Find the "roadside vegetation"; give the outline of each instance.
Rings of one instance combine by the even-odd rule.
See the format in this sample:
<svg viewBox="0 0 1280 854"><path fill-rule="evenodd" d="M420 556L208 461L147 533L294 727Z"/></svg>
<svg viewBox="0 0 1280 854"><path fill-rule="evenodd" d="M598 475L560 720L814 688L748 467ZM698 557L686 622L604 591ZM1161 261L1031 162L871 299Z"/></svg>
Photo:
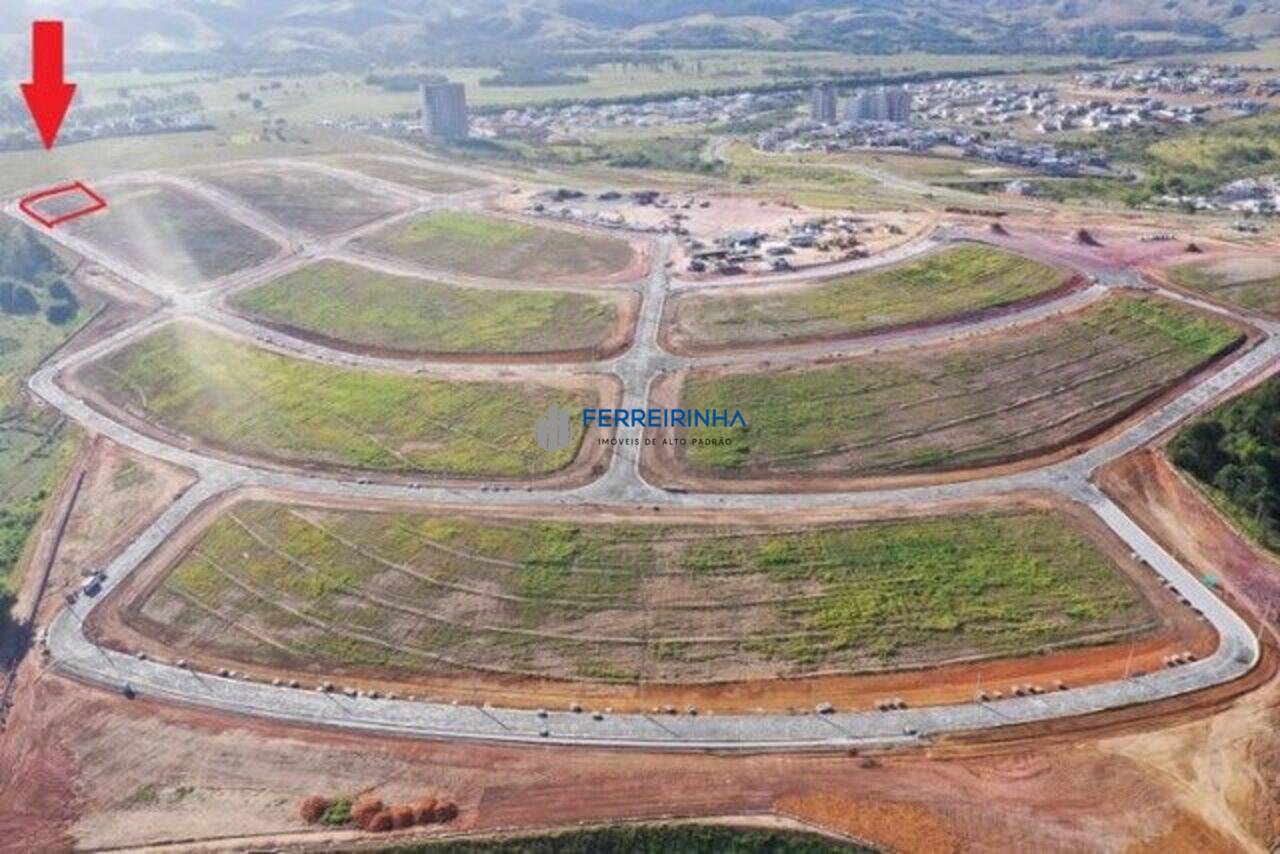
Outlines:
<svg viewBox="0 0 1280 854"><path fill-rule="evenodd" d="M76 448L80 434L59 415L34 404L24 392L24 380L44 358L81 327L99 306L96 300L78 297L66 278L65 266L49 247L25 228L11 223L0 227L0 628L7 620L13 595L20 580L17 573L28 550L30 537Z"/></svg>
<svg viewBox="0 0 1280 854"><path fill-rule="evenodd" d="M865 475L978 465L1042 451L1098 429L1242 340L1240 329L1162 300L1116 296L1078 312L970 343L860 357L831 365L780 370L690 374L684 385L682 406L742 411L748 427L702 427L685 430L688 462L701 471L729 475L764 475L796 472Z"/></svg>
<svg viewBox="0 0 1280 854"><path fill-rule="evenodd" d="M619 301L607 295L595 296L557 291L469 288L391 274L334 261L322 261L271 282L236 294L232 304L241 311L306 334L323 336L358 347L382 348L413 353L540 353L576 350L602 350L617 321Z"/></svg>
<svg viewBox="0 0 1280 854"><path fill-rule="evenodd" d="M1189 263L1172 268L1168 273L1170 280L1177 285L1202 292L1245 310L1280 319L1280 258L1260 256L1253 258L1226 258L1215 261Z"/></svg>
<svg viewBox="0 0 1280 854"><path fill-rule="evenodd" d="M633 262L636 252L628 242L615 237L544 226L517 220L462 211L439 211L420 216L361 240L360 244L366 248L416 262L428 267L461 274L524 281L555 280L565 278L583 279L593 276L606 277L624 272Z"/></svg>
<svg viewBox="0 0 1280 854"><path fill-rule="evenodd" d="M1234 180L1271 175L1280 169L1280 119L1268 112L1257 116L1213 123L1205 127L1192 129L1155 127L1099 135L1073 143L1065 142L1065 147L1077 146L1097 150L1118 168L1133 173L1127 178L1041 179L1032 183L1054 200L1111 201L1134 207L1149 205L1165 195L1177 196L1211 194L1223 185Z"/></svg>
<svg viewBox="0 0 1280 854"><path fill-rule="evenodd" d="M772 293L745 295L730 293L697 294L675 300L673 338L692 348L732 344L784 342L789 339L849 335L878 328L943 319L952 315L1004 306L1054 289L1065 282L1065 274L1041 263L986 246L968 244L887 269L837 278L801 289L784 288Z"/></svg>
<svg viewBox="0 0 1280 854"><path fill-rule="evenodd" d="M1172 461L1199 481L1218 507L1265 548L1280 554L1280 378L1273 378L1184 427L1168 447Z"/></svg>
<svg viewBox="0 0 1280 854"><path fill-rule="evenodd" d="M84 368L85 379L110 399L174 432L247 455L262 455L294 464L327 465L387 472L474 476L516 476L544 474L561 468L573 460L582 437L559 452L543 452L534 442L533 419L553 402L572 410L597 405L596 394L585 389L555 388L528 382L453 381L341 368L267 352L196 325L172 324Z"/></svg>
<svg viewBox="0 0 1280 854"><path fill-rule="evenodd" d="M442 514L348 512L256 502L236 505L209 528L148 599L128 606L140 629L178 646L244 660L320 671L335 668L405 677L475 670L610 682L700 682L923 663L971 655L1024 655L1055 645L1089 643L1143 629L1151 623L1148 608L1100 550L1070 522L1051 513L980 514L883 523L805 528L633 524L490 518Z"/></svg>
<svg viewBox="0 0 1280 854"><path fill-rule="evenodd" d="M378 850L383 854L673 854L826 854L860 852L871 854L871 849L812 833L771 829L743 828L698 824L627 824L607 827L569 830L542 835L522 835L480 840L456 839L402 843Z"/></svg>

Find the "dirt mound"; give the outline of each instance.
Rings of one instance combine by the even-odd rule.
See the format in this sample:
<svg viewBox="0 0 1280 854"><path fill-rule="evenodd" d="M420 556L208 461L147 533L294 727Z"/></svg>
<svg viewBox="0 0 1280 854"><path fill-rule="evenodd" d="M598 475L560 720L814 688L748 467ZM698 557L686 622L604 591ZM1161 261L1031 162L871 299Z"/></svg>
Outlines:
<svg viewBox="0 0 1280 854"><path fill-rule="evenodd" d="M1187 253L1198 254L1202 253L1203 251L1196 242L1191 242L1186 245L1185 250Z"/></svg>
<svg viewBox="0 0 1280 854"><path fill-rule="evenodd" d="M1006 227L1001 222L991 222L988 229L994 234L1007 236L1009 233Z"/></svg>
<svg viewBox="0 0 1280 854"><path fill-rule="evenodd" d="M1091 246L1101 246L1102 244L1092 235L1090 231L1084 228L1081 228L1076 231L1074 238L1077 244Z"/></svg>

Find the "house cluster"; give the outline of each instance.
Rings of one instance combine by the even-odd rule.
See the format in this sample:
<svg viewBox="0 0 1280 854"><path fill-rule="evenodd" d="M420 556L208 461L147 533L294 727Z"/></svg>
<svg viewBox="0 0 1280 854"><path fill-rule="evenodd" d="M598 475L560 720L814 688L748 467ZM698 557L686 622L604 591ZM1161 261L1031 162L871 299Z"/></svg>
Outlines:
<svg viewBox="0 0 1280 854"><path fill-rule="evenodd" d="M756 137L755 144L758 149L766 152L843 151L865 149L894 149L926 154L937 148L948 148L952 154L958 148L966 156L990 162L1017 166L1056 176L1103 174L1107 171L1107 162L1098 154L1061 149L1053 144L1028 142L1012 138L991 138L989 133L955 128L848 122L832 125L824 125L808 119L800 119L761 133Z"/></svg>
<svg viewBox="0 0 1280 854"><path fill-rule="evenodd" d="M1232 211L1270 216L1280 212L1280 182L1274 177L1246 178L1230 182L1218 188L1213 194L1205 195L1181 196L1167 195L1158 200L1164 203L1206 211Z"/></svg>
<svg viewBox="0 0 1280 854"><path fill-rule="evenodd" d="M789 222L785 229L772 233L752 229L736 230L709 242L686 236L681 243L688 257L687 272L698 274L713 271L722 276L766 271L785 272L794 269L791 258L799 253L804 253L807 261L827 261L868 257L870 253L858 235L873 233L877 227L855 215L813 217L800 222Z"/></svg>
<svg viewBox="0 0 1280 854"><path fill-rule="evenodd" d="M1035 128L1043 134L1074 130L1099 131L1126 130L1157 124L1176 124L1193 125L1203 123L1212 107L1208 104L1168 104L1161 99L1144 96L1130 96L1115 102L1100 98L1059 103L1042 113Z"/></svg>
<svg viewBox="0 0 1280 854"><path fill-rule="evenodd" d="M706 208L712 204L691 194L675 197L657 190L644 189L629 191L609 189L593 194L570 188L558 188L541 192L531 197L524 209L526 215L549 217L578 223L650 233L689 234L683 223L689 216L683 212L695 207ZM624 210L632 206L642 209L667 211L667 216L627 217Z"/></svg>
<svg viewBox="0 0 1280 854"><path fill-rule="evenodd" d="M1244 73L1263 70L1255 66L1219 65L1174 65L1133 68L1107 73L1090 73L1077 75L1073 81L1076 86L1089 89L1104 89L1116 91L1132 91L1145 94L1157 94L1244 95L1250 91L1251 85Z"/></svg>
<svg viewBox="0 0 1280 854"><path fill-rule="evenodd" d="M944 79L913 88L915 111L928 121L979 127L1009 124L1040 114L1058 100L1055 90L1047 86L1025 85L976 78L972 79Z"/></svg>
<svg viewBox="0 0 1280 854"><path fill-rule="evenodd" d="M1209 76L1208 72L1177 77L1178 85L1188 87L1187 92L1233 96L1216 102L1180 103L1156 97L1156 93L1185 93L1169 79L1163 84L1146 88L1132 82L1165 80L1153 68L1108 75L1080 75L1073 79L1076 87L1093 90L1134 91L1139 93L1122 97L1065 98L1054 86L1018 84L980 79L944 80L913 88L915 110L927 121L979 128L1030 123L1041 135L1069 131L1103 131L1131 129L1162 124L1200 125L1214 113L1224 118L1254 115L1266 106L1265 102L1244 97L1251 89L1245 78ZM1253 86L1254 93L1266 96L1280 93L1280 78Z"/></svg>
<svg viewBox="0 0 1280 854"><path fill-rule="evenodd" d="M1270 216L1280 213L1280 185L1275 178L1246 178L1227 183L1211 194L1181 195L1170 194L1159 197L1156 201L1168 205L1174 205L1199 211L1229 211Z"/></svg>
<svg viewBox="0 0 1280 854"><path fill-rule="evenodd" d="M472 131L477 136L545 139L580 136L583 131L628 128L664 127L674 125L710 125L745 120L767 111L793 107L799 102L800 92L761 93L744 92L735 94L680 97L675 99L598 105L576 104L509 109L497 114L477 115L472 118Z"/></svg>
<svg viewBox="0 0 1280 854"><path fill-rule="evenodd" d="M202 100L195 93L180 93L161 97L136 96L106 103L79 105L69 113L58 139L64 143L102 138L204 130L212 127L205 114ZM20 96L0 94L0 150L14 150L39 147L40 142L31 124L25 103Z"/></svg>

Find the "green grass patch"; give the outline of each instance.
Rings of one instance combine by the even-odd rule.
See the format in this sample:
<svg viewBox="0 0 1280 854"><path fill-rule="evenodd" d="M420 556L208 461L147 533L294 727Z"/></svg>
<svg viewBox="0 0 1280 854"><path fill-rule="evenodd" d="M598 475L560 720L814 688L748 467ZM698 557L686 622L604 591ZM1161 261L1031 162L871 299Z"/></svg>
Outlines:
<svg viewBox="0 0 1280 854"><path fill-rule="evenodd" d="M584 278L594 276L605 277L621 273L634 262L635 252L629 243L617 238L548 227L506 218L460 211L439 211L417 217L360 241L365 247L446 271L469 275L532 281L565 277Z"/></svg>
<svg viewBox="0 0 1280 854"><path fill-rule="evenodd" d="M1173 268L1167 271L1171 281L1186 288L1199 291L1248 311L1275 318L1280 316L1280 259L1265 257L1251 258L1229 258L1216 261L1187 263Z"/></svg>
<svg viewBox="0 0 1280 854"><path fill-rule="evenodd" d="M965 245L884 270L834 279L810 288L753 296L715 294L694 296L678 301L676 312L677 333L692 346L710 346L741 342L770 342L796 338L855 334L880 327L936 320L971 311L1001 307L1048 291L1064 283L1065 274L1038 262L986 246Z"/></svg>
<svg viewBox="0 0 1280 854"><path fill-rule="evenodd" d="M1016 655L1133 632L1150 624L1149 608L1091 540L1069 521L1047 512L989 513L865 524L828 525L800 530L732 525L639 524L491 518L464 515L345 512L248 501L214 522L141 609L185 643L256 662L327 668L381 667L403 674L452 672L472 666L524 675L620 683L730 679L737 673L785 675L935 661L963 655ZM245 641L190 600L232 617L287 648Z"/></svg>
<svg viewBox="0 0 1280 854"><path fill-rule="evenodd" d="M1107 422L1239 341L1242 333L1232 325L1161 300L1115 296L1082 311L967 345L861 357L834 365L724 374L692 373L685 382L682 404L690 408L741 411L748 427L701 427L685 430L688 462L703 471L728 473L830 472L850 475L987 463L1059 444Z"/></svg>
<svg viewBox="0 0 1280 854"><path fill-rule="evenodd" d="M17 573L30 546L31 535L74 454L81 434L56 412L33 405L22 390L27 376L52 352L86 323L99 306L97 299L72 288L67 282L65 265L48 245L21 225L0 225L0 287L5 297L0 308L0 626L6 621L11 595L21 581Z"/></svg>
<svg viewBox="0 0 1280 854"><path fill-rule="evenodd" d="M267 352L192 324L177 323L163 329L85 368L85 378L109 397L175 431L246 454L262 454L293 463L324 464L391 472L486 476L546 474L570 463L582 438L558 453L543 452L534 441L534 418L553 402L572 411L598 403L594 392L552 388L530 383L444 381L406 375L344 369Z"/></svg>
<svg viewBox="0 0 1280 854"><path fill-rule="evenodd" d="M607 297L542 290L503 290L462 287L388 274L335 261L321 261L272 282L236 294L232 303L240 310L295 329L356 345L422 353L538 353L602 347L618 318L616 301Z"/></svg>

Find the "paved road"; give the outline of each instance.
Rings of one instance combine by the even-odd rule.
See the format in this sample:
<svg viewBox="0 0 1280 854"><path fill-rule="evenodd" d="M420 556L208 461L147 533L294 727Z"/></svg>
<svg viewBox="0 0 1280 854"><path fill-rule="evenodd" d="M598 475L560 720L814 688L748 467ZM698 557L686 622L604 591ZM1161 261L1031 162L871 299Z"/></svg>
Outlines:
<svg viewBox="0 0 1280 854"><path fill-rule="evenodd" d="M1248 318L1265 333L1259 345L1151 413L1118 436L1070 459L1029 471L963 482L866 491L801 494L672 493L644 481L635 448L621 448L602 477L582 487L557 490L434 485L421 488L385 483L360 483L220 459L193 448L147 436L89 406L57 384L59 373L99 357L181 316L229 328L294 355L381 370L425 370L432 364L368 358L309 344L231 315L218 307L215 288L190 293L138 271L83 241L57 230L53 238L168 302L161 310L97 343L48 363L29 380L32 391L90 430L150 456L194 470L200 480L109 564L104 593L63 609L49 628L48 645L57 667L87 680L185 703L291 721L423 736L657 748L782 749L913 742L936 733L972 730L1070 716L1175 696L1240 677L1258 661L1258 642L1243 621L1089 482L1096 468L1144 444L1243 381L1280 362L1280 325ZM922 502L1002 495L1025 490L1053 491L1087 506L1214 625L1221 639L1217 652L1199 662L1134 678L1035 696L886 712L839 711L829 715L608 715L598 720L587 714L530 712L334 695L203 674L97 647L81 631L81 620L206 501L230 490L254 486L277 488L305 496L336 495L432 504L460 503L478 507L565 505L651 506L729 510L908 506ZM634 287L643 297L633 347L617 358L572 369L613 372L623 382L625 406L645 406L652 381L662 372L698 363L664 353L657 338L669 283L663 262L670 242L657 242L652 275ZM988 333L1002 323L1024 323L1096 298L1113 285L1133 285L1132 281L1103 282L1054 303L977 324L944 326L838 345L845 354L872 348L920 346L955 336ZM240 285L266 280L297 260L288 247L309 259L340 253L350 240L390 221L449 201L414 196L411 209L324 242L279 232L286 253L235 277ZM224 204L226 212L247 223L259 222L257 213ZM525 376L565 367L530 365L503 373ZM220 205L222 199L182 179L184 186ZM811 359L818 350L797 349L780 358ZM639 428L623 428L619 438L639 439ZM493 366L465 366L481 376ZM718 359L760 359L748 353ZM1192 304L1195 299L1167 293Z"/></svg>

